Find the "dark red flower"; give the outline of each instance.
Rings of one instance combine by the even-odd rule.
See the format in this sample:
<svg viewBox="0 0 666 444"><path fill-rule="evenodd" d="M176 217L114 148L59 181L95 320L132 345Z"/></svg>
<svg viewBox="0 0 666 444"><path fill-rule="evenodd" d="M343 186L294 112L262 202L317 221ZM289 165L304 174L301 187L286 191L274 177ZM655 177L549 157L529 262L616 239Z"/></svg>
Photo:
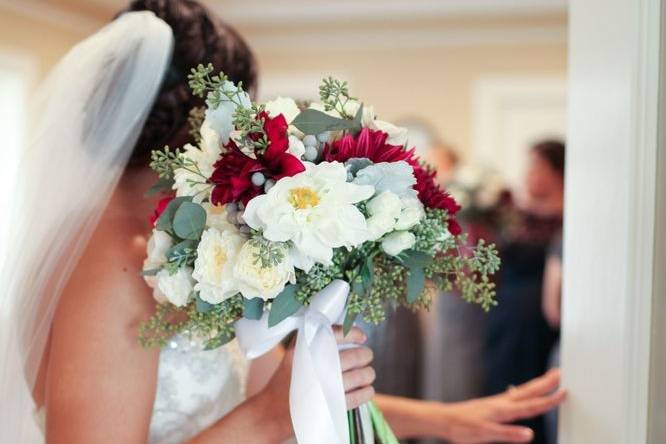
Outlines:
<svg viewBox="0 0 666 444"><path fill-rule="evenodd" d="M253 184L251 178L254 173L261 172L266 179L278 180L284 177L296 175L306 169L299 159L287 152L289 143L287 131L288 125L283 115L271 118L265 113L261 113L257 118L263 120L263 129L268 141L267 148L263 154L258 154L256 160L244 154L231 139L226 146L227 150L214 166L215 170L209 180L214 186L211 197L211 202L216 205L239 201L245 204L254 197L264 192L262 187Z"/></svg>
<svg viewBox="0 0 666 444"><path fill-rule="evenodd" d="M331 144L327 144L324 149L324 160L329 161L338 161L343 162L353 158L367 158L376 163L383 162L390 162L405 161L413 167L416 180L415 188L421 201L427 208L436 208L446 210L448 214L448 229L454 235L461 234L461 229L454 216L460 209L454 198L444 191L435 179L436 173L423 167L414 153L414 149L407 150L400 146L385 143L388 136L385 132L363 128L356 137L348 134Z"/></svg>
<svg viewBox="0 0 666 444"><path fill-rule="evenodd" d="M150 222L154 227L157 221L157 220L166 209L169 204L175 197L175 195L169 195L159 200L156 205L155 209L153 213L150 217Z"/></svg>

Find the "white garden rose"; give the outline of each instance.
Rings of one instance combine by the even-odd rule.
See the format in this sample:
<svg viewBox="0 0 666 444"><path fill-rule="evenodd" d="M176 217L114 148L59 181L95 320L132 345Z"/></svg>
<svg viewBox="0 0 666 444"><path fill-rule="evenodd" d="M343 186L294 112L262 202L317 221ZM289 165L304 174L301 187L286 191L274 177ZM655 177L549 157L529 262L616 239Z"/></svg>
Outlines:
<svg viewBox="0 0 666 444"><path fill-rule="evenodd" d="M416 239L415 235L407 231L396 231L389 234L382 239L381 246L383 251L390 256L395 256L406 250L411 248L415 245Z"/></svg>
<svg viewBox="0 0 666 444"><path fill-rule="evenodd" d="M275 100L267 102L265 105L265 109L269 116L273 118L281 114L284 116L288 124L291 123L300 112L300 111L295 101L291 98L278 97Z"/></svg>
<svg viewBox="0 0 666 444"><path fill-rule="evenodd" d="M171 304L180 307L187 305L192 296L193 289L193 281L191 275L192 269L188 267L184 267L177 270L174 274L170 274L169 271L163 269L156 275L157 283L157 288Z"/></svg>
<svg viewBox="0 0 666 444"><path fill-rule="evenodd" d="M223 99L217 108L208 107L206 111L206 119L210 128L219 134L222 144L225 145L228 143L231 131L234 129L233 120L233 116L238 104L224 98L223 94ZM242 107L247 108L251 107L251 100L249 96L246 92L240 92L236 86L231 81L225 81L222 86L222 90L235 95L236 101L240 103Z"/></svg>
<svg viewBox="0 0 666 444"><path fill-rule="evenodd" d="M344 247L353 248L368 240L366 219L354 204L368 199L375 192L372 186L362 186L347 182L347 172L343 164L338 162L323 162L316 165L309 162L303 162L307 170L292 177L281 178L266 194L255 197L249 202L244 213L244 220L251 228L263 231L264 238L276 242L292 242L296 251L295 265L307 271L314 262L330 265L333 254L333 248Z"/></svg>
<svg viewBox="0 0 666 444"><path fill-rule="evenodd" d="M234 277L239 284L241 294L247 299L260 298L266 301L275 298L284 288L287 282L295 282L295 270L288 252L288 248L283 248L283 259L277 264L272 264L265 266L256 258L260 248L258 244L251 239L244 244L239 253L233 269Z"/></svg>
<svg viewBox="0 0 666 444"><path fill-rule="evenodd" d="M214 205L209 202L203 202L201 205L206 212L206 228L215 228L221 232L229 230L237 230L237 227L228 221L228 212L227 205Z"/></svg>
<svg viewBox="0 0 666 444"><path fill-rule="evenodd" d="M165 232L154 229L147 243L147 256L144 261L143 268L144 271L153 270L162 267L167 260L166 253L173 244L171 236Z"/></svg>
<svg viewBox="0 0 666 444"><path fill-rule="evenodd" d="M216 228L208 228L203 233L197 249L197 258L194 265L193 278L197 281L194 287L199 293L200 298L206 302L213 304L218 304L238 293L239 289L236 281L233 276L233 269L236 258L245 240L237 229L221 231Z"/></svg>
<svg viewBox="0 0 666 444"><path fill-rule="evenodd" d="M395 230L406 230L410 229L419 223L425 216L425 211L422 202L416 197L404 197L401 199L402 209L395 225Z"/></svg>
<svg viewBox="0 0 666 444"><path fill-rule="evenodd" d="M210 121L207 119L205 119L202 124L200 128L201 144L201 148L204 152L211 153L217 153L218 156L224 150L221 139L219 134L211 128Z"/></svg>
<svg viewBox="0 0 666 444"><path fill-rule="evenodd" d="M399 145L401 146L407 144L408 129L404 127L400 127L388 122L376 119L375 119L369 127L375 130L379 130L386 133L388 136L386 142L392 145Z"/></svg>

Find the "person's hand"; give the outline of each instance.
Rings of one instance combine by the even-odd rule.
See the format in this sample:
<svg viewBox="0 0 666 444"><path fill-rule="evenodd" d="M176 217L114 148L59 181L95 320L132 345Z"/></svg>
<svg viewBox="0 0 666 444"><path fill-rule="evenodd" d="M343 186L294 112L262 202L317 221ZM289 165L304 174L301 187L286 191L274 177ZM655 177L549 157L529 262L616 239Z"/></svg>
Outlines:
<svg viewBox="0 0 666 444"><path fill-rule="evenodd" d="M354 344L356 347L340 351L340 360L342 372L344 389L346 394L347 408L353 409L371 400L375 393L372 385L376 375L374 370L370 365L373 358L373 353L371 349L361 345L366 342L367 337L360 329L353 327L347 335L343 337L343 331L341 326L334 326L333 329L338 344Z"/></svg>
<svg viewBox="0 0 666 444"><path fill-rule="evenodd" d="M333 330L338 344L352 344L357 347L339 351L343 382L348 409L353 409L371 400L374 395L372 384L375 378L375 370L369 366L373 358L373 353L369 348L362 346L368 338L360 329L353 327L347 335L343 337L342 327L334 326ZM277 435L286 439L293 434L289 409L289 391L293 361L294 349L294 342L287 349L279 366L266 386L258 395L261 400L262 408L270 412L270 419L277 424Z"/></svg>
<svg viewBox="0 0 666 444"><path fill-rule="evenodd" d="M456 443L469 443L508 442L514 443L530 442L533 438L533 431L527 427L506 424L514 421L539 415L560 405L566 397L566 392L561 389L554 391L560 383L560 371L554 368L542 376L516 387L512 387L502 394L458 403L446 404L432 403L426 414L430 416L431 424L438 424L441 437Z"/></svg>

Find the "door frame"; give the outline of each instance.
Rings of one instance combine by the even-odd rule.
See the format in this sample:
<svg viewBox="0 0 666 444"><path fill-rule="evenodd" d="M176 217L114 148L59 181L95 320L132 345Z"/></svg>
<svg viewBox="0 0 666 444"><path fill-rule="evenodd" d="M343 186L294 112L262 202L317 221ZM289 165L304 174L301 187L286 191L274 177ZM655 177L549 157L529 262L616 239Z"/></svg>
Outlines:
<svg viewBox="0 0 666 444"><path fill-rule="evenodd" d="M666 105L666 70L664 66L666 51L666 0L571 0L569 14L569 86L566 184L562 337L563 384L570 392L569 399L560 411L560 443L572 444L605 443L658 443L666 437L664 380L658 375L666 375L666 301Z"/></svg>

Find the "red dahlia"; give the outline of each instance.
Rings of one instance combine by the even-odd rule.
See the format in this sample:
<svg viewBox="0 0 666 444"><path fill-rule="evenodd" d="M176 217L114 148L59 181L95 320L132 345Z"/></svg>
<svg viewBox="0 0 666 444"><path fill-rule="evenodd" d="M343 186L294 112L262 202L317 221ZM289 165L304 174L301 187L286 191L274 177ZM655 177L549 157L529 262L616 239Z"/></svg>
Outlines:
<svg viewBox="0 0 666 444"><path fill-rule="evenodd" d="M232 139L226 146L227 150L214 165L215 170L209 180L214 186L211 197L211 201L215 206L239 201L246 205L249 200L264 192L262 187L253 184L251 178L254 173L261 172L266 179L272 179L276 181L284 177L296 175L306 169L299 159L287 152L289 143L287 131L288 125L283 115L270 118L266 112L259 114L257 118L263 120L263 129L268 141L267 147L263 154L257 154L256 160L244 154Z"/></svg>
<svg viewBox="0 0 666 444"><path fill-rule="evenodd" d="M461 229L454 216L461 208L456 202L435 180L436 171L429 171L422 166L414 153L414 149L406 150L401 146L385 143L388 136L385 132L363 128L357 136L347 135L331 144L327 144L324 149L324 160L344 162L352 158L367 158L375 163L405 161L413 167L416 180L414 188L418 193L418 197L426 207L446 210L449 216L448 223L448 229L452 234L457 235L461 233Z"/></svg>

